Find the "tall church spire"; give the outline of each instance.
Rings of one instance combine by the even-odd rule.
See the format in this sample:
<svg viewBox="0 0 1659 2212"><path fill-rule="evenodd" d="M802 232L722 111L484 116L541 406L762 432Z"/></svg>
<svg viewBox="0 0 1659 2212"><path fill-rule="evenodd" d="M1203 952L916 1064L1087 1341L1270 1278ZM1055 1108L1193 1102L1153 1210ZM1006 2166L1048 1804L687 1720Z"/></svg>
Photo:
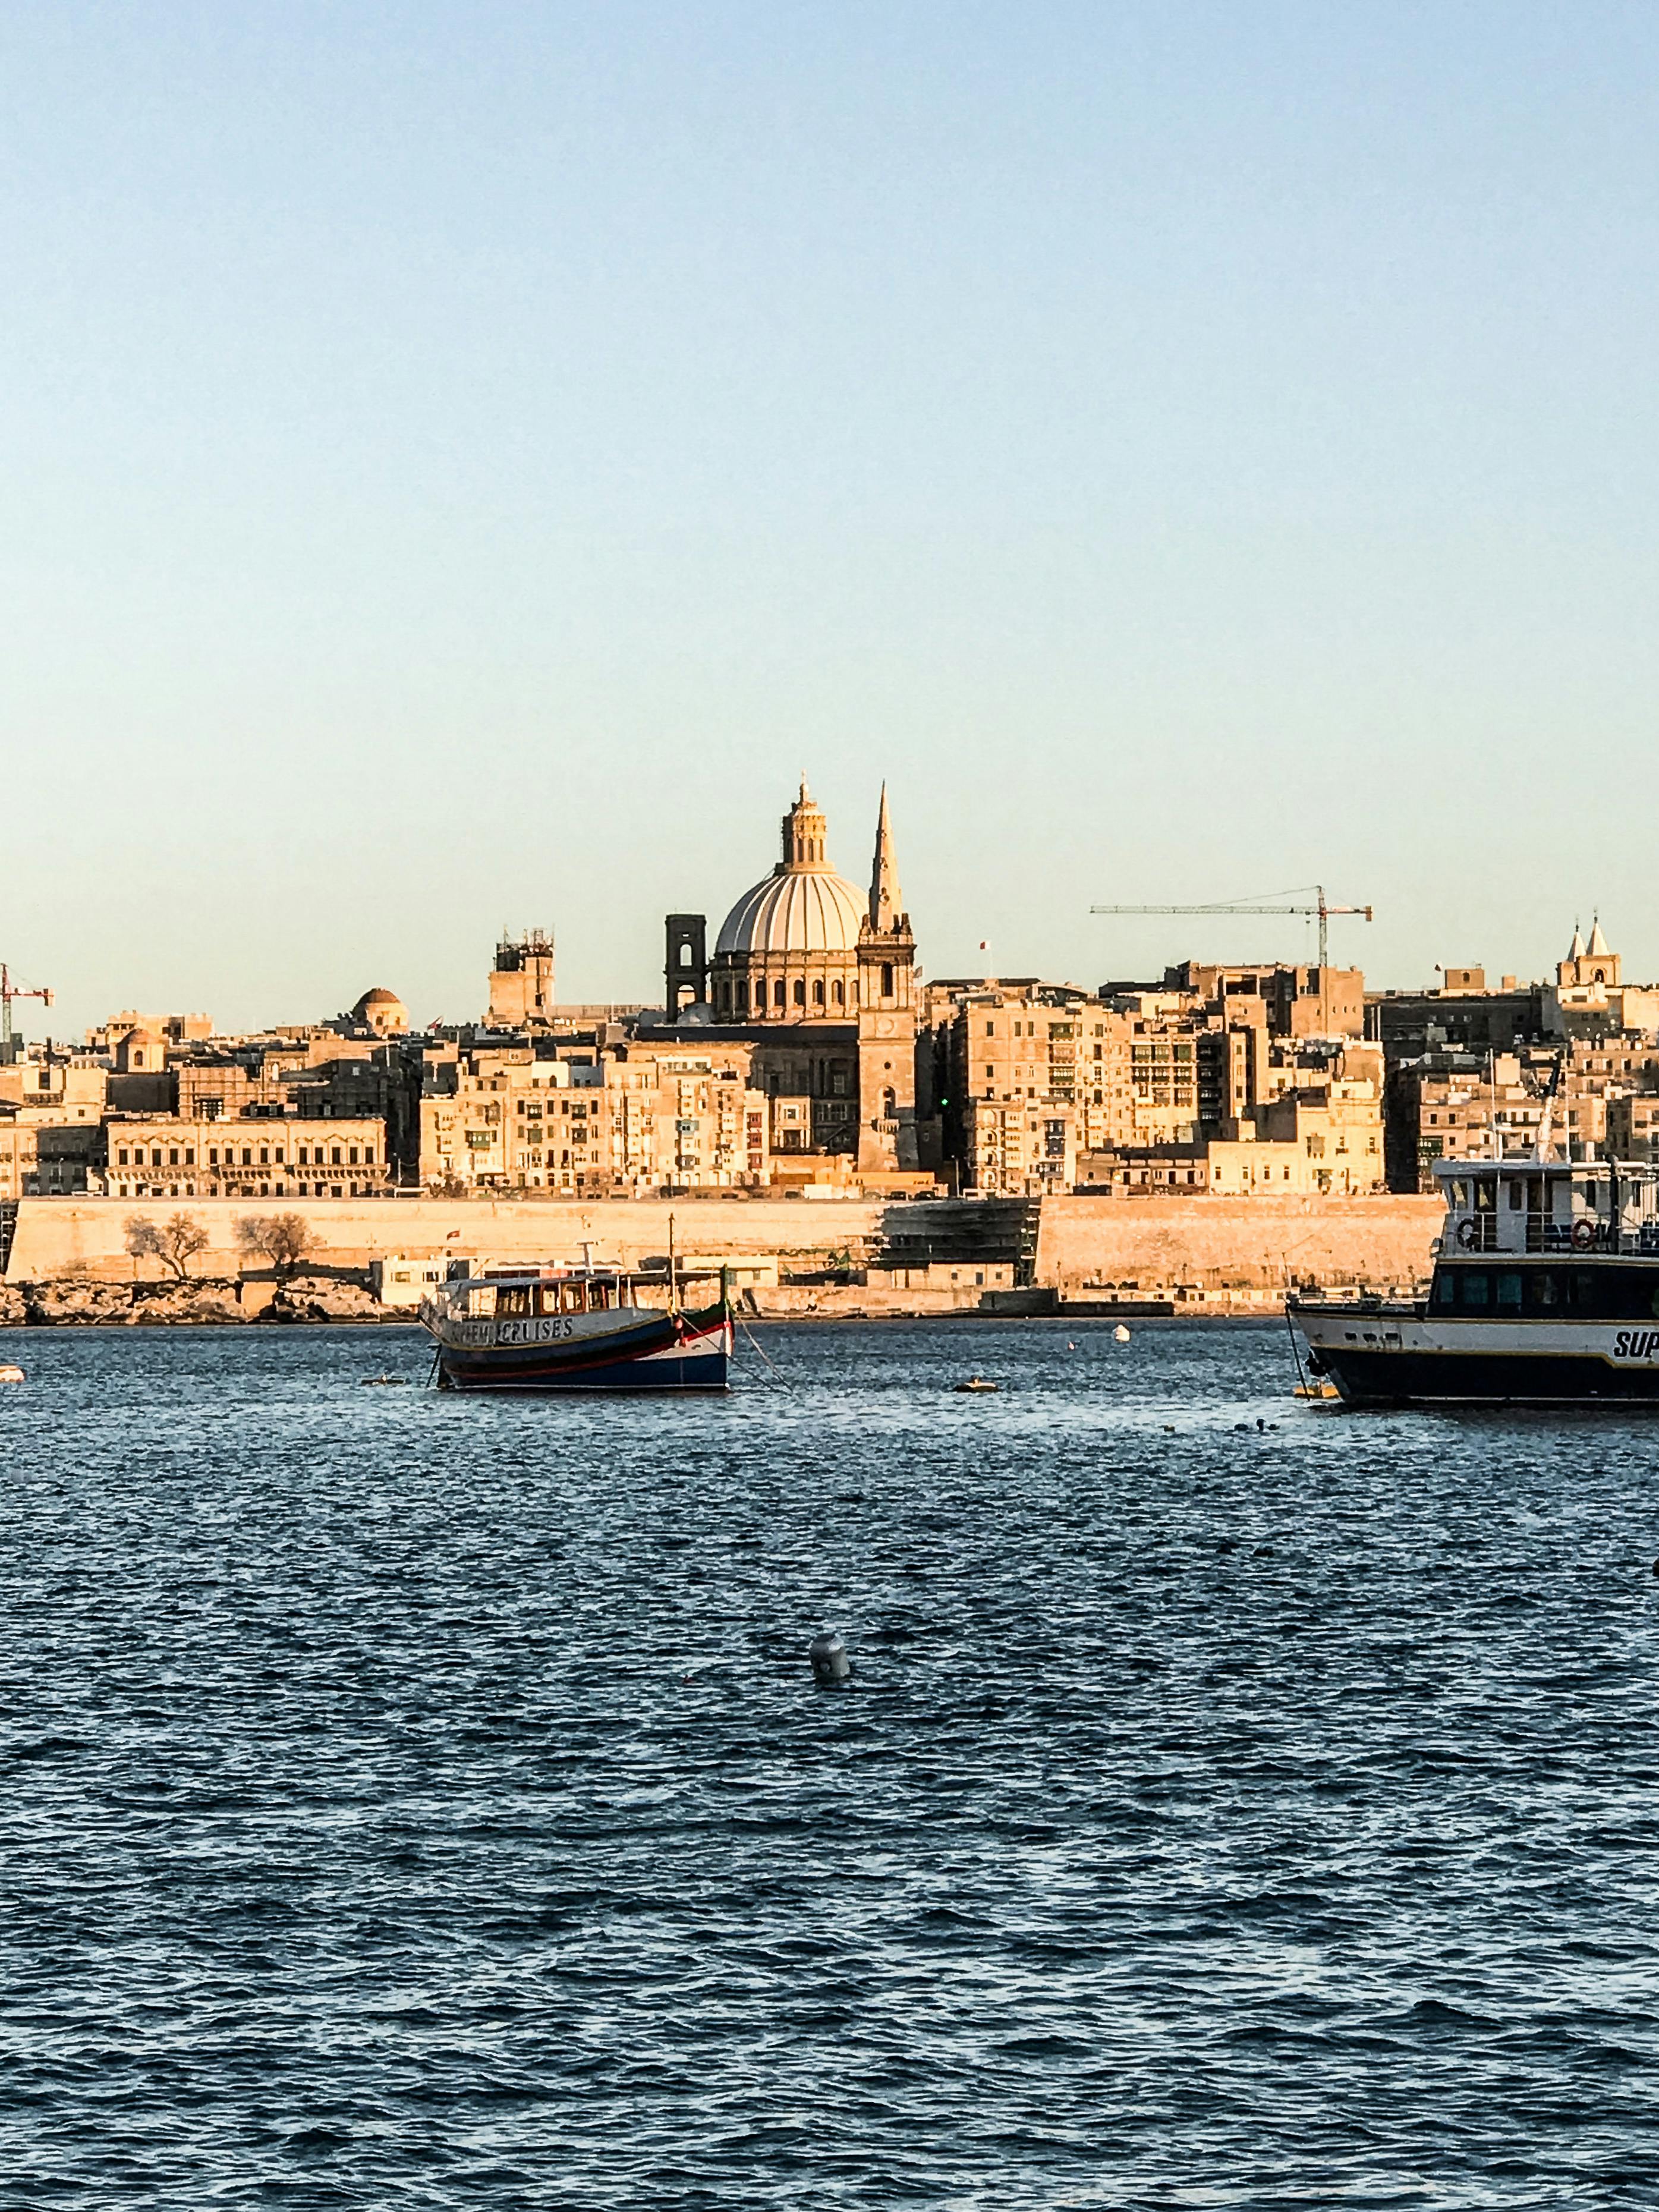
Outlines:
<svg viewBox="0 0 1659 2212"><path fill-rule="evenodd" d="M882 786L869 902L869 919L872 929L889 931L903 911L903 897L898 879L887 799L885 781Z"/></svg>

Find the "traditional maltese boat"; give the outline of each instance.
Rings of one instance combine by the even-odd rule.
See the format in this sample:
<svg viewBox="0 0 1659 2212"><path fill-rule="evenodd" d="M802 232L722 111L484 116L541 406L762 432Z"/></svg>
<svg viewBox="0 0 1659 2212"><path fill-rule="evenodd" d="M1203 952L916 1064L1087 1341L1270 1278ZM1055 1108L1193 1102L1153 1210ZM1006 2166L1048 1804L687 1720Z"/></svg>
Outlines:
<svg viewBox="0 0 1659 2212"><path fill-rule="evenodd" d="M732 1314L723 1279L719 1302L701 1310L682 1310L671 1274L666 1306L639 1304L640 1279L619 1269L587 1266L490 1271L445 1282L421 1305L419 1319L435 1340L439 1387L458 1390L716 1392L726 1390L732 1344Z"/></svg>

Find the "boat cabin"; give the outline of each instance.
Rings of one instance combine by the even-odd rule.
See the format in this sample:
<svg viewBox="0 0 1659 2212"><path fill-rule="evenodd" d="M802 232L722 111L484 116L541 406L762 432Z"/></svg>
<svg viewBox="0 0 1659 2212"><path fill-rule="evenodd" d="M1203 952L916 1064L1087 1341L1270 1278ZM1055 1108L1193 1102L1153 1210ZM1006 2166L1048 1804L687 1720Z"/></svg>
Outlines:
<svg viewBox="0 0 1659 2212"><path fill-rule="evenodd" d="M1602 1253L1609 1255L1659 1254L1659 1167L1639 1163L1511 1160L1497 1162L1449 1160L1435 1166L1448 1212L1439 1245L1442 1255L1486 1254Z"/></svg>
<svg viewBox="0 0 1659 2212"><path fill-rule="evenodd" d="M445 1286L444 1302L452 1314L477 1320L604 1314L637 1305L632 1278L618 1270L546 1270L532 1276L521 1270L499 1270L453 1281Z"/></svg>

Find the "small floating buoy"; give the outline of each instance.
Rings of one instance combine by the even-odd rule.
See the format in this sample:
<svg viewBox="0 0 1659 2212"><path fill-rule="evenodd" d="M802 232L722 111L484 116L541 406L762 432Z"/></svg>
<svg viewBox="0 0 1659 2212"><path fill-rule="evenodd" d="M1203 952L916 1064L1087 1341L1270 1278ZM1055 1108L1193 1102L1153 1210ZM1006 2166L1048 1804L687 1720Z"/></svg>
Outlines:
<svg viewBox="0 0 1659 2212"><path fill-rule="evenodd" d="M837 1632L825 1631L812 1638L809 1654L815 1680L819 1687L835 1687L845 1684L850 1677L850 1662L843 1639Z"/></svg>
<svg viewBox="0 0 1659 2212"><path fill-rule="evenodd" d="M1077 1346L1074 1341L1068 1340L1066 1347L1068 1351L1075 1351Z"/></svg>
<svg viewBox="0 0 1659 2212"><path fill-rule="evenodd" d="M14 1364L0 1364L0 1383L21 1383L26 1380L24 1369Z"/></svg>
<svg viewBox="0 0 1659 2212"><path fill-rule="evenodd" d="M377 1386L401 1387L405 1385L406 1378L383 1372L379 1375L361 1379L363 1387Z"/></svg>
<svg viewBox="0 0 1659 2212"><path fill-rule="evenodd" d="M1115 1340L1120 1343L1129 1342L1132 1334L1127 1326L1120 1322L1113 1331Z"/></svg>
<svg viewBox="0 0 1659 2212"><path fill-rule="evenodd" d="M969 1378L957 1384L954 1388L957 1393L969 1393L996 1392L1000 1387L995 1382L988 1380L976 1373Z"/></svg>

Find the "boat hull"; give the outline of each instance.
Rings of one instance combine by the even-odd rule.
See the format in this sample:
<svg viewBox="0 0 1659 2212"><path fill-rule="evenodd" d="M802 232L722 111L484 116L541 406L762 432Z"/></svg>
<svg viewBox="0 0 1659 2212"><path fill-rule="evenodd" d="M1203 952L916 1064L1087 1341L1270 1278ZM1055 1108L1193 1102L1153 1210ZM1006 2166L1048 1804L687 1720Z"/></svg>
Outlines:
<svg viewBox="0 0 1659 2212"><path fill-rule="evenodd" d="M697 1315L641 1313L637 1322L612 1330L548 1342L471 1345L438 1340L439 1386L453 1390L535 1393L710 1393L727 1390L732 1333L730 1314L721 1306Z"/></svg>
<svg viewBox="0 0 1659 2212"><path fill-rule="evenodd" d="M1421 1316L1292 1305L1290 1318L1306 1340L1317 1371L1330 1377L1345 1403L1352 1406L1398 1406L1409 1404L1659 1407L1659 1328L1519 1321L1508 1323L1437 1320Z"/></svg>

